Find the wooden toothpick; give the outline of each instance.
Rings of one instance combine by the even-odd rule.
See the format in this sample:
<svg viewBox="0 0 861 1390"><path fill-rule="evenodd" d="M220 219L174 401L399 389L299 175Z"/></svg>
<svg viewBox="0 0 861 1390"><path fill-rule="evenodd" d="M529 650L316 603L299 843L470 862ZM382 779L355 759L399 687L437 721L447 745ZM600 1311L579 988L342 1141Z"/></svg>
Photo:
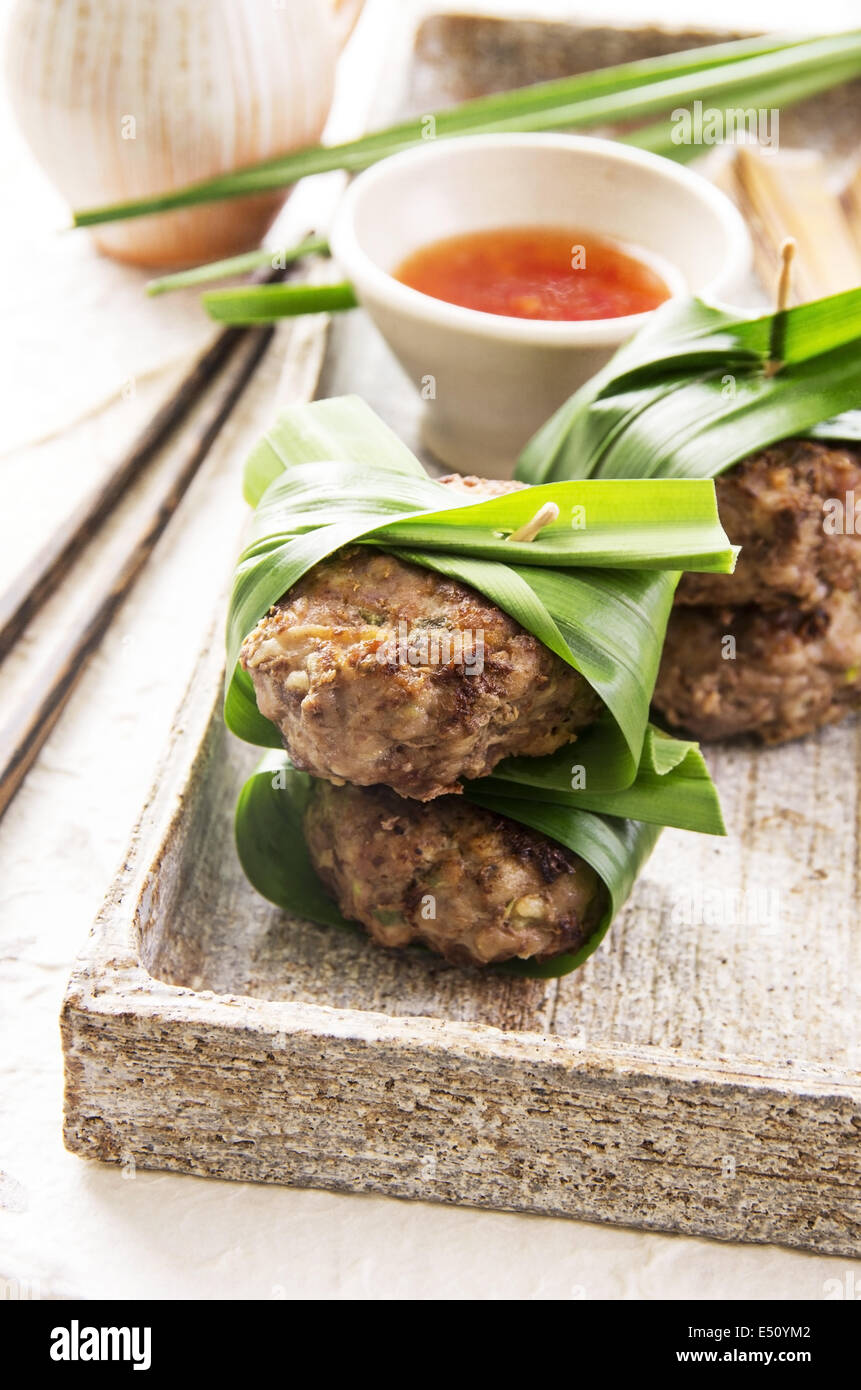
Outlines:
<svg viewBox="0 0 861 1390"><path fill-rule="evenodd" d="M776 292L775 314L772 330L770 358L765 367L765 374L770 378L781 368L783 353L782 349L784 326L781 316L787 308L791 286L792 263L796 252L796 240L790 236L784 240L780 248L781 266Z"/></svg>
<svg viewBox="0 0 861 1390"><path fill-rule="evenodd" d="M553 502L547 502L538 510L531 520L519 528L508 537L508 541L523 542L531 542L545 526L557 520L560 514L558 505Z"/></svg>
<svg viewBox="0 0 861 1390"><path fill-rule="evenodd" d="M791 274L792 264L797 248L797 244L794 238L790 237L784 240L780 249L781 265L776 295L776 313L783 313L787 307L791 285Z"/></svg>

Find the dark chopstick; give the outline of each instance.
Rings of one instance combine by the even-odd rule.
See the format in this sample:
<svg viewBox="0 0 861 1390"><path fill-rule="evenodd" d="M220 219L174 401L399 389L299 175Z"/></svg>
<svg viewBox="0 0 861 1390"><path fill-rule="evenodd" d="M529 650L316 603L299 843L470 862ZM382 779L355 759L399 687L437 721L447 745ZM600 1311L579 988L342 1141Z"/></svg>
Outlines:
<svg viewBox="0 0 861 1390"><path fill-rule="evenodd" d="M128 489L185 418L246 336L246 330L234 327L223 331L203 354L169 399L159 408L127 453L107 476L58 528L0 597L0 662L5 657L68 567L84 549ZM285 278L288 270L274 268L252 278L252 283L274 283Z"/></svg>
<svg viewBox="0 0 861 1390"><path fill-rule="evenodd" d="M275 333L271 326L241 333L251 344L243 362L186 449L173 464L158 497L138 531L127 555L103 584L98 595L54 651L48 663L0 731L0 817L4 813L52 729L81 674L86 661L98 645L111 618L128 593L223 426L255 372Z"/></svg>
<svg viewBox="0 0 861 1390"><path fill-rule="evenodd" d="M47 597L52 587L93 537L125 492L197 401L205 387L229 358L242 337L229 332L221 334L198 362L176 391L152 418L126 455L109 474L58 528L0 597L0 661L5 657Z"/></svg>

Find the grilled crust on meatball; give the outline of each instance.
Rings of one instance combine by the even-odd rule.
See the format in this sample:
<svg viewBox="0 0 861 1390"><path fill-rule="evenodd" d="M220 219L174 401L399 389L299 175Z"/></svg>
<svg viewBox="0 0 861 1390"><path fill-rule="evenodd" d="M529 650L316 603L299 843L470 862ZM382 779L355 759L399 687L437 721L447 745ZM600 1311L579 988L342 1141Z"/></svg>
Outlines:
<svg viewBox="0 0 861 1390"><path fill-rule="evenodd" d="M742 548L733 575L684 574L675 599L678 604L733 605L755 604L770 608L785 608L791 600L806 611L815 608L834 590L857 590L861 582L861 537L855 533L830 535L823 525L827 499L843 500L852 491L861 501L861 452L851 448L830 446L810 440L790 440L754 454L714 480L721 521L731 541Z"/></svg>
<svg viewBox="0 0 861 1390"><path fill-rule="evenodd" d="M853 528L834 535L825 526L829 498L845 502L846 492L861 495L861 450L791 439L748 458L715 480L720 517L731 541L743 547L734 575L685 575L680 583L668 627L654 699L655 707L670 725L705 740L753 733L767 743L781 743L842 719L861 705L861 537Z"/></svg>
<svg viewBox="0 0 861 1390"><path fill-rule="evenodd" d="M682 607L673 610L653 701L670 724L706 740L755 732L765 743L779 743L841 720L861 704L861 594L836 590L817 607L806 613L796 605L768 611L756 608ZM733 637L735 649L725 640Z"/></svg>
<svg viewBox="0 0 861 1390"><path fill-rule="evenodd" d="M264 617L242 645L241 662L253 680L258 707L279 729L294 765L318 777L365 786L383 783L404 796L424 800L460 790L458 779L486 776L504 756L540 756L557 750L597 717L602 703L582 677L489 600L467 586L366 546L350 548L315 567ZM411 659L411 639L428 639L428 664L414 664ZM483 497L489 494L478 479L458 479L455 488ZM422 660L421 645L412 650Z"/></svg>
<svg viewBox="0 0 861 1390"><path fill-rule="evenodd" d="M510 494L511 492L524 490L528 485L515 480L487 479L473 475L449 474L437 479L438 482L454 491L468 496L476 503Z"/></svg>
<svg viewBox="0 0 861 1390"><path fill-rule="evenodd" d="M303 824L312 865L346 917L361 922L375 942L390 948L421 942L456 965L485 965L515 958L543 960L580 947L595 930L607 906L606 889L591 867L557 843L509 819L480 808L459 797L443 797L429 804L405 800L384 787L360 788L315 781Z"/></svg>

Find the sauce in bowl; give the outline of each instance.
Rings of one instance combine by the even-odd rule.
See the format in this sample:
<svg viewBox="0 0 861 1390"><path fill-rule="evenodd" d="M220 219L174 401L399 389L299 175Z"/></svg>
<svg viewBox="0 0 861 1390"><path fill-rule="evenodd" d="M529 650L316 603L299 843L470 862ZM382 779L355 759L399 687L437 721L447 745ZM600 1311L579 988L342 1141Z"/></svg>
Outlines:
<svg viewBox="0 0 861 1390"><path fill-rule="evenodd" d="M568 229L541 227L495 229L444 238L412 252L393 273L400 282L429 296L467 308L510 317L549 320L599 320L638 314L654 309L672 294L665 280L650 264L610 240Z"/></svg>

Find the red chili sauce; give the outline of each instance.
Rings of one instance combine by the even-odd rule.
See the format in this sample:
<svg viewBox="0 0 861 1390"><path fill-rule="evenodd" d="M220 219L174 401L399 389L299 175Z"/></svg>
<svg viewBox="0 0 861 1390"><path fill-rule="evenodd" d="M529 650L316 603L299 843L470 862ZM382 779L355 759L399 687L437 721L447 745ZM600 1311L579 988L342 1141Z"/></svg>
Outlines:
<svg viewBox="0 0 861 1390"><path fill-rule="evenodd" d="M493 314L543 320L599 320L649 311L670 297L670 288L653 268L611 242L590 234L557 228L521 227L489 230L442 239L411 253L394 272L399 281L425 294L453 304Z"/></svg>

